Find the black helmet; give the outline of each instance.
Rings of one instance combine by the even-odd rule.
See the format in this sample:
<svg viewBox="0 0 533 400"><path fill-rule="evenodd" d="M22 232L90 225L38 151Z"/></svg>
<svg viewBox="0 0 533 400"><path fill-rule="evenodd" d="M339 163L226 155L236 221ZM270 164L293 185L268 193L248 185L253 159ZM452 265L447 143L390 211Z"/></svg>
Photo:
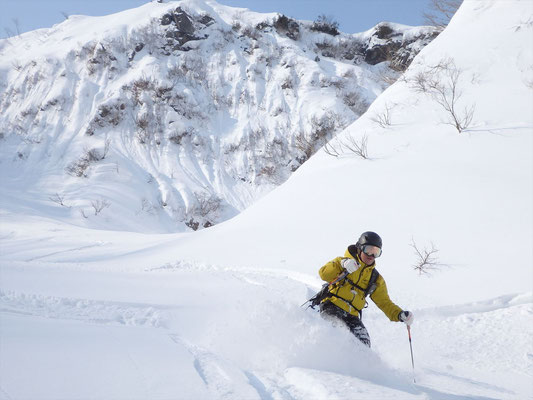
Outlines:
<svg viewBox="0 0 533 400"><path fill-rule="evenodd" d="M380 236L376 233L374 232L368 231L363 233L362 233L359 239L356 244L357 248L361 249L363 245L370 245L379 247L381 250L382 246L382 240Z"/></svg>

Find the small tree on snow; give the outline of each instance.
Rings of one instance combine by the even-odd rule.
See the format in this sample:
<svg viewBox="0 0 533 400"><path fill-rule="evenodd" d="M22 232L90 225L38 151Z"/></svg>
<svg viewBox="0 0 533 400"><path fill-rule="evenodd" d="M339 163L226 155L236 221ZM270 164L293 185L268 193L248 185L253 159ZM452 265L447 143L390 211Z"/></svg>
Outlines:
<svg viewBox="0 0 533 400"><path fill-rule="evenodd" d="M459 133L468 128L472 121L475 109L475 105L466 106L461 110L458 106L458 100L462 97L462 92L459 87L459 81L463 71L456 66L452 61L443 71L442 77L444 81L440 82L436 82L431 88L431 92L433 97L447 112L450 118L446 123L447 123L455 127Z"/></svg>
<svg viewBox="0 0 533 400"><path fill-rule="evenodd" d="M104 199L100 200L97 200L91 201L91 204L95 212L95 216L99 214L102 210L108 207L110 207L111 203L108 201Z"/></svg>
<svg viewBox="0 0 533 400"><path fill-rule="evenodd" d="M64 201L65 197L63 194L60 194L56 192L55 195L49 197L50 200L53 201L53 202L65 207L68 207L65 203Z"/></svg>
<svg viewBox="0 0 533 400"><path fill-rule="evenodd" d="M415 261L412 265L413 269L418 272L419 275L428 274L432 271L436 270L447 265L440 263L439 259L437 255L439 251L432 242L430 248L423 247L423 249L419 248L413 238L410 246L414 249L416 257Z"/></svg>
<svg viewBox="0 0 533 400"><path fill-rule="evenodd" d="M393 108L393 107L388 104L386 104L384 109L380 112L369 118L383 128L386 128L392 125L391 112Z"/></svg>
<svg viewBox="0 0 533 400"><path fill-rule="evenodd" d="M414 90L428 94L434 100L446 111L448 118L444 123L454 126L459 133L467 129L472 122L475 110L475 105L466 105L462 108L458 105L463 93L460 84L464 71L458 67L452 59L443 59L437 65L430 67L419 73L409 80L411 86Z"/></svg>
<svg viewBox="0 0 533 400"><path fill-rule="evenodd" d="M323 148L326 153L327 154L334 157L338 157L344 154L350 153L356 155L356 156L365 160L370 160L370 157L368 153L368 139L367 135L364 135L358 139L355 138L351 135L349 135L343 140L336 138L325 144Z"/></svg>

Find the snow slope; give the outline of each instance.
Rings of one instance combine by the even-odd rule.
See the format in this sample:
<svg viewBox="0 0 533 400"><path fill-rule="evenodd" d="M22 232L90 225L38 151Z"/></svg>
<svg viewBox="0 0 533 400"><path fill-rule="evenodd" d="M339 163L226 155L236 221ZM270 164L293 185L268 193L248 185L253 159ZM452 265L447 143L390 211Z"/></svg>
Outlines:
<svg viewBox="0 0 533 400"><path fill-rule="evenodd" d="M532 253L533 233L533 93L533 3L526 0L466 0L445 31L419 54L402 79L385 91L361 118L348 127L330 145L344 153L335 158L321 151L304 164L288 181L235 218L211 228L189 234L156 235L80 228L60 221L49 208L27 207L25 194L3 196L1 210L0 399L41 398L318 399L527 399L533 397ZM372 303L363 317L372 339L372 351L362 347L346 330L321 319L318 314L299 306L321 286L316 270L353 243L362 230L377 230L384 238L384 253L377 266L387 282L392 300L416 314L412 329L416 384L413 375L405 325L391 323ZM458 114L475 106L471 125L460 133L449 123L449 115L423 82L449 82L455 72L461 95L457 101ZM410 245L414 241L420 249L435 247L441 268L421 276L411 267L417 260ZM361 159L342 145L367 135L369 159ZM387 114L391 124L375 122Z"/></svg>
<svg viewBox="0 0 533 400"><path fill-rule="evenodd" d="M290 20L286 29L280 14L264 14L223 6L211 1L184 1L165 3L150 2L138 8L103 17L72 16L61 24L0 41L0 155L5 192L11 193L30 192L29 203L51 203L56 219L88 228L163 233L201 229L230 218L281 183L327 140L362 114L391 79L398 75L385 60L373 66L365 61L362 50L393 42L402 44L390 53L407 62L435 35L435 28L384 24L361 34L333 36L310 30L310 23Z"/></svg>

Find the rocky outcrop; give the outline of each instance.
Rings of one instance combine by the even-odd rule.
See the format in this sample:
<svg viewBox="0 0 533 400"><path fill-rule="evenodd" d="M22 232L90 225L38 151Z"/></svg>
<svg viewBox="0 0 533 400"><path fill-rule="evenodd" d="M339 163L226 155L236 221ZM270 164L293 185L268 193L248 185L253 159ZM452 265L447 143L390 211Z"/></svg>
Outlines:
<svg viewBox="0 0 533 400"><path fill-rule="evenodd" d="M162 26L166 28L165 37L168 39L164 49L171 51L180 50L188 51L188 48L183 46L186 43L193 40L199 40L207 38L207 35L200 35L199 32L204 28L214 23L214 19L207 15L202 15L196 19L179 7L174 10L174 11L163 15L160 22Z"/></svg>
<svg viewBox="0 0 533 400"><path fill-rule="evenodd" d="M369 64L373 65L388 61L390 63L390 67L397 71L405 71L418 52L435 38L440 32L439 28L429 27L425 29L417 28L419 31L416 35L411 32L407 35L405 30L401 30L395 29L395 25L384 22L377 25L369 39L363 46L362 53L365 62Z"/></svg>

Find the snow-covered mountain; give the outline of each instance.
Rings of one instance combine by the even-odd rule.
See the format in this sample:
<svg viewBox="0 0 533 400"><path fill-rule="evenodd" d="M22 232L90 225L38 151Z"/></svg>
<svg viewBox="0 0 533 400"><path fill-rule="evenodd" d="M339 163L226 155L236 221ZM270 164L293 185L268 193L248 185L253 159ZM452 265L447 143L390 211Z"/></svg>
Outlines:
<svg viewBox="0 0 533 400"><path fill-rule="evenodd" d="M285 180L327 140L356 119L426 44L439 33L432 27L413 28L385 22L364 33L349 35L327 30L329 25L292 20L280 14L263 14L222 6L212 1L185 1L161 4L153 1L139 8L104 17L73 16L50 29L42 29L0 42L0 116L1 156L4 187L34 191L43 200L54 199L63 220L86 227L160 232L194 230L231 218Z"/></svg>
<svg viewBox="0 0 533 400"><path fill-rule="evenodd" d="M533 3L528 0L465 0L447 28L417 55L405 73L373 102L362 116L339 133L291 175L289 179L234 218L200 231L168 234L145 234L104 229L88 229L66 221L61 209L37 192L45 181L8 178L0 203L0 398L11 399L294 399L425 399L448 400L529 399L533 397L533 292ZM322 284L316 271L326 262L339 255L365 230L374 230L384 238L383 256L376 261L393 301L416 316L411 328L414 369L405 325L390 322L371 301L363 319L372 339L372 350L365 349L347 330L321 318L318 313L300 307ZM106 197L109 186L93 185L95 198ZM30 156L20 167L40 167ZM127 218L127 213L111 207L117 218ZM6 138L1 149L17 148Z"/></svg>

